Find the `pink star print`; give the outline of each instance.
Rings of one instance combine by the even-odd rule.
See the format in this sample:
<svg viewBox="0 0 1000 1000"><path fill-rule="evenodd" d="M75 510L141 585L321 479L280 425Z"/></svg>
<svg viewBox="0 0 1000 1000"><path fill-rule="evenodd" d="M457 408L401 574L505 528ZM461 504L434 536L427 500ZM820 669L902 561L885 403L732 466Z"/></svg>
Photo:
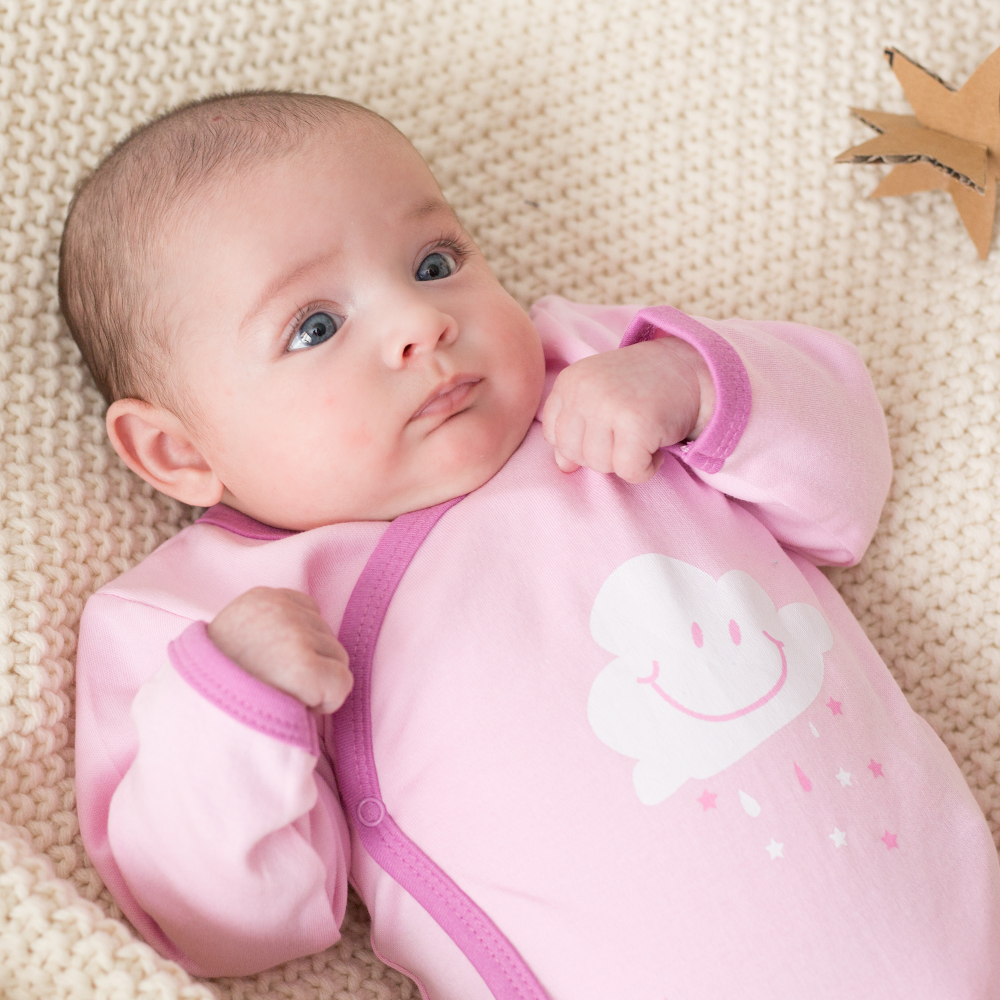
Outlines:
<svg viewBox="0 0 1000 1000"><path fill-rule="evenodd" d="M875 778L883 777L883 773L881 764L871 759L869 765L867 765L868 768L872 773Z"/></svg>
<svg viewBox="0 0 1000 1000"><path fill-rule="evenodd" d="M716 803L717 793L713 793L707 790L705 790L700 797L696 800L702 805L703 811L717 808Z"/></svg>
<svg viewBox="0 0 1000 1000"><path fill-rule="evenodd" d="M888 850L895 848L898 848L897 839L897 835L890 833L886 828L884 835L880 839L885 843Z"/></svg>
<svg viewBox="0 0 1000 1000"><path fill-rule="evenodd" d="M841 702L837 701L831 697L826 704L831 711L833 715L842 715Z"/></svg>

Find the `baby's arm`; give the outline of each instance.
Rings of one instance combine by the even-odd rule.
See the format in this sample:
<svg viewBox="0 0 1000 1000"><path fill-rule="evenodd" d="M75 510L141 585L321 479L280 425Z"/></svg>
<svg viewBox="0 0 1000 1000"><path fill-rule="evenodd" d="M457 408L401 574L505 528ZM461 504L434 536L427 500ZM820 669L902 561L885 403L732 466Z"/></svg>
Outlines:
<svg viewBox="0 0 1000 1000"><path fill-rule="evenodd" d="M623 427L632 453L624 478L637 482L652 474L664 458L653 450L666 444L703 481L746 505L782 544L821 564L849 564L860 558L873 535L891 480L891 461L884 418L870 378L855 348L841 337L804 325L776 322L687 320L702 363L692 365L684 351L676 358L648 355L648 350L669 337L670 324L678 315L675 310L577 306L552 296L532 311L544 338L550 367L560 367L559 356L575 361L558 374L541 416L547 439L554 444L562 468L583 464L607 472L606 449L602 454L599 442L617 441ZM638 315L646 331L659 339L609 351ZM710 360L715 369L710 417L705 392L705 363ZM660 397L649 388L662 378ZM598 443L591 454L588 441Z"/></svg>
<svg viewBox="0 0 1000 1000"><path fill-rule="evenodd" d="M349 689L344 652L325 626L316 627L309 598L291 592L255 590L232 603L209 626L196 621L169 645L169 662L143 679L134 665L163 655L165 630L178 631L177 618L162 611L100 594L87 605L81 637L78 745L80 808L87 848L116 898L150 943L194 973L204 975L241 975L325 948L338 939L346 902L350 839L331 775L320 755L316 716L301 703L305 699L325 707ZM215 625L222 644L252 657L267 649L283 667L268 685L221 653L208 635ZM313 672L296 663L313 655L320 661ZM279 685L298 688L301 700L277 689Z"/></svg>
<svg viewBox="0 0 1000 1000"><path fill-rule="evenodd" d="M891 485L892 461L884 414L867 369L856 348L843 337L805 325L779 322L732 320L709 324L736 350L746 370L753 401L745 428L719 470L710 475L695 466L694 473L717 489L744 503L781 543L821 565L850 565L861 559L874 534Z"/></svg>

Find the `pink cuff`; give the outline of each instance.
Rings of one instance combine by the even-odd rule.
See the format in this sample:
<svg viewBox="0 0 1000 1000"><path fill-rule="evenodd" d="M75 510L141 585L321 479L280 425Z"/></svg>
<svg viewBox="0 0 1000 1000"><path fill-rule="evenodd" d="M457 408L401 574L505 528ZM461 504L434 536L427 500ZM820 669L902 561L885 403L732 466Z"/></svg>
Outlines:
<svg viewBox="0 0 1000 1000"><path fill-rule="evenodd" d="M218 650L208 635L205 621L195 621L168 646L168 655L171 663L184 680L200 694L231 717L262 733L318 756L319 748L317 724L311 712L295 698L274 688L249 674Z"/></svg>
<svg viewBox="0 0 1000 1000"><path fill-rule="evenodd" d="M664 336L673 336L690 344L700 352L707 363L713 382L716 398L713 414L708 424L696 440L677 444L665 449L680 458L686 463L708 473L719 472L726 458L733 452L748 422L752 403L749 377L738 353L722 336L669 305L641 309L635 316L625 333L619 346L623 347Z"/></svg>

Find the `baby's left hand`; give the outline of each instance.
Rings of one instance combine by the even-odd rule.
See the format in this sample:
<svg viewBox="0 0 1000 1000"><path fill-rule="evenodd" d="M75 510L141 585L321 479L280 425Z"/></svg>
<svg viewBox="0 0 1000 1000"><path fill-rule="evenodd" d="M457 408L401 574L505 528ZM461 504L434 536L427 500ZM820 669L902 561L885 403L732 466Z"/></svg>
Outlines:
<svg viewBox="0 0 1000 1000"><path fill-rule="evenodd" d="M615 474L629 483L641 483L653 477L665 458L660 449L698 436L711 417L715 400L713 383L705 361L697 350L678 338L666 337L587 357L568 366L559 374L541 415L545 439L554 446L556 463L566 473L585 465L598 472Z"/></svg>

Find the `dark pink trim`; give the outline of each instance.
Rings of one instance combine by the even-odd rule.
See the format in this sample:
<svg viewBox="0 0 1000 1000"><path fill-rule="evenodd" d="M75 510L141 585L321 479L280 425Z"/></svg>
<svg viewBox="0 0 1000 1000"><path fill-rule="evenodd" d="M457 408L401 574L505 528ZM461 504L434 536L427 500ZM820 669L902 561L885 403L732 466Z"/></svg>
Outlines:
<svg viewBox="0 0 1000 1000"><path fill-rule="evenodd" d="M429 531L461 497L434 507L402 515L392 522L374 550L351 595L342 620L339 636L348 653L355 684L343 707L327 719L326 743L333 760L338 786L349 823L374 861L424 907L476 968L496 1000L547 1000L547 995L515 948L482 910L397 826L382 800L373 751L370 700L373 655L384 617L400 580Z"/></svg>
<svg viewBox="0 0 1000 1000"><path fill-rule="evenodd" d="M673 445L666 450L678 456L686 463L708 473L718 472L726 459L734 450L748 422L752 401L750 381L739 354L722 336L669 305L641 309L636 315L626 331L619 346L625 347L664 335L674 336L692 345L703 355L711 374L716 396L715 407L709 423L695 441Z"/></svg>
<svg viewBox="0 0 1000 1000"><path fill-rule="evenodd" d="M316 721L308 709L295 698L274 688L249 674L218 650L208 635L205 621L195 621L168 646L168 656L173 666L187 683L222 711L253 729L318 756L319 745Z"/></svg>
<svg viewBox="0 0 1000 1000"><path fill-rule="evenodd" d="M267 525L220 502L204 512L195 523L218 526L243 537L258 540L277 540L297 533L296 532Z"/></svg>

